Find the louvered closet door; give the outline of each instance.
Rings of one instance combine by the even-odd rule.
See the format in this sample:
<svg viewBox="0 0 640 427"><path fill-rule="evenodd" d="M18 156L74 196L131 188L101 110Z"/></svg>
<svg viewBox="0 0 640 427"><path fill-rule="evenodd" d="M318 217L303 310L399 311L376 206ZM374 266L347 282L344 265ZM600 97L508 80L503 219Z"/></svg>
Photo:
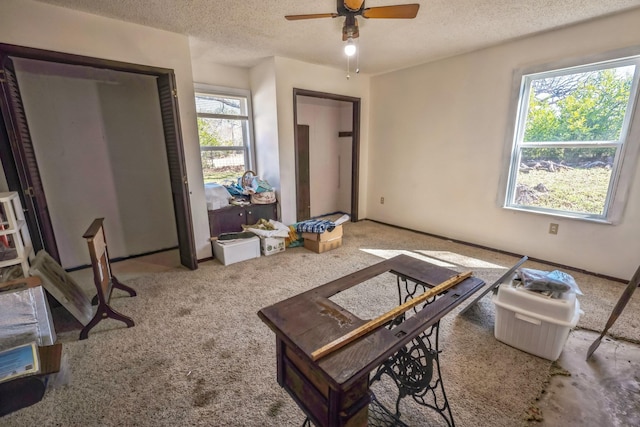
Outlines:
<svg viewBox="0 0 640 427"><path fill-rule="evenodd" d="M0 60L2 67L0 74L1 92L0 106L21 186L24 191L22 199L29 224L29 228L35 251L44 248L56 261L60 262L56 241L44 192L20 92L13 62L9 56L0 54Z"/></svg>
<svg viewBox="0 0 640 427"><path fill-rule="evenodd" d="M167 154L169 166L172 192L180 250L181 263L186 267L192 269L197 269L197 260L193 235L193 227L190 204L188 184L183 150L181 129L179 119L179 113L175 88L175 75L171 73L159 76L157 82Z"/></svg>

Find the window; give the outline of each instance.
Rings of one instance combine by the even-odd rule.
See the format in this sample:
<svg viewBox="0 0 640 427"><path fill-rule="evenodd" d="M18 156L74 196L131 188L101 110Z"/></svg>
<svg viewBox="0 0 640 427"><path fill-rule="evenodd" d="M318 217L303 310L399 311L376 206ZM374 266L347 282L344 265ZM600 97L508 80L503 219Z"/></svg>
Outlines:
<svg viewBox="0 0 640 427"><path fill-rule="evenodd" d="M640 57L636 56L572 67L522 75L505 203L505 207L543 213L610 222L613 216L611 210L618 193L622 200L620 186L629 184L619 180L624 157L631 154L626 144L638 144L637 138L629 138L638 86Z"/></svg>
<svg viewBox="0 0 640 427"><path fill-rule="evenodd" d="M253 163L251 108L249 93L245 91L196 86L195 95L198 129L202 166L205 183L224 183L229 180L234 180L239 177L247 170L251 170Z"/></svg>

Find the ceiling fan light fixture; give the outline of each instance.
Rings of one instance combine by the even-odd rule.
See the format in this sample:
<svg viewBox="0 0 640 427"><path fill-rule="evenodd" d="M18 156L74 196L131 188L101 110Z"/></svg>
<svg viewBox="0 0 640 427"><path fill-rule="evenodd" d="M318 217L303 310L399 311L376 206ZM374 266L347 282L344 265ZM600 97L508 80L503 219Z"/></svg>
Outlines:
<svg viewBox="0 0 640 427"><path fill-rule="evenodd" d="M355 55L357 49L351 37L349 37L346 42L344 49L345 54L349 57Z"/></svg>
<svg viewBox="0 0 640 427"><path fill-rule="evenodd" d="M350 62L351 58L355 56L356 74L359 74L359 50L357 46L354 42L354 39L359 38L359 31L357 17L368 19L411 19L416 17L420 6L418 3L365 8L365 0L337 0L336 12L330 13L302 14L284 16L288 20L301 20L332 17L330 18L344 17L344 23L342 27L342 41L347 42L344 46L344 52L347 59L347 78L349 78Z"/></svg>

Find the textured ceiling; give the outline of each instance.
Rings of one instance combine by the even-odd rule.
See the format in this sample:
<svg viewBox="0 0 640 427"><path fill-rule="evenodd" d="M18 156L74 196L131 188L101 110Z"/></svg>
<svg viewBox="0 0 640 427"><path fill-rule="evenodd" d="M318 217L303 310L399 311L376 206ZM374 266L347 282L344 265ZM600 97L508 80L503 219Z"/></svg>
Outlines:
<svg viewBox="0 0 640 427"><path fill-rule="evenodd" d="M346 68L346 58L342 52L341 28L344 18L289 21L283 15L336 12L336 0L46 0L38 1L166 30L191 36L192 58L204 57L220 64L244 67L254 66L262 57L281 56L339 68ZM614 13L640 6L639 0L366 0L366 7L384 6L408 3L421 3L416 19L358 19L360 30L359 45L360 49L359 66L363 73L375 74L419 64L501 43L505 41Z"/></svg>

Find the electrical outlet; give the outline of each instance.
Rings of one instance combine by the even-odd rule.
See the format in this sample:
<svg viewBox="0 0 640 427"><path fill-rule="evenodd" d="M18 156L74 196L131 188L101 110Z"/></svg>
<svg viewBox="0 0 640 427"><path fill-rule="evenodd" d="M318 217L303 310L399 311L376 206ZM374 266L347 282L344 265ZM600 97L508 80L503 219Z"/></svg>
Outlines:
<svg viewBox="0 0 640 427"><path fill-rule="evenodd" d="M380 204L384 204L384 197L380 197Z"/></svg>
<svg viewBox="0 0 640 427"><path fill-rule="evenodd" d="M552 234L557 235L558 233L558 231L559 225L555 223L550 223L549 228L549 234Z"/></svg>

